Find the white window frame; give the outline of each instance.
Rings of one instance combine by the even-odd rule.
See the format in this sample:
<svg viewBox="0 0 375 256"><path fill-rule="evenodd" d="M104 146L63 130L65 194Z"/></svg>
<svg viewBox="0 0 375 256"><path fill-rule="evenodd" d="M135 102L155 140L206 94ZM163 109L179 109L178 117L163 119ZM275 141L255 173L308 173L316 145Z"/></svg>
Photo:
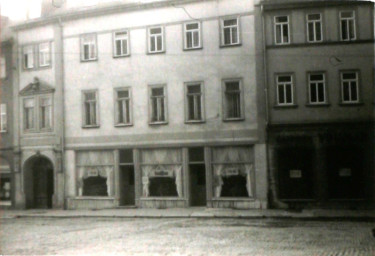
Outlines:
<svg viewBox="0 0 375 256"><path fill-rule="evenodd" d="M129 30L125 29L127 30L122 30L113 32L113 55L114 57L118 57L129 56L130 54L130 41ZM119 54L117 51L117 41L121 41L121 51ZM126 41L126 53L124 50L122 41ZM119 36L119 34L124 34L122 33L126 33L126 35L123 35Z"/></svg>
<svg viewBox="0 0 375 256"><path fill-rule="evenodd" d="M152 26L154 27L150 27L147 29L148 37L148 53L152 54L155 53L161 53L165 51L164 32L164 27L162 26ZM151 34L151 30L153 29L157 29L160 28L161 30L161 32L157 34ZM158 46L159 46L157 42L158 42L158 37L162 38L161 39L161 48L159 51ZM155 49L153 52L151 48L152 43L151 43L153 39L155 42Z"/></svg>
<svg viewBox="0 0 375 256"><path fill-rule="evenodd" d="M322 18L322 14L320 13L310 13L306 14L306 25L307 37L307 41L310 43L322 42L323 40L323 35ZM310 23L313 27L313 31L314 31L312 36L314 40L310 40L310 32L309 27ZM310 14L311 15L319 15L319 20L315 19L309 19ZM317 39L317 29L318 25L320 28L320 40Z"/></svg>
<svg viewBox="0 0 375 256"><path fill-rule="evenodd" d="M277 106L292 106L295 104L294 101L294 78L292 74L277 74L276 77L276 100ZM290 86L291 90L291 102L286 102L286 86ZM285 102L280 102L279 91L279 87L281 86L283 87L284 99ZM290 82L286 82L282 81L282 82L279 81L279 77L286 77L289 76L290 78Z"/></svg>
<svg viewBox="0 0 375 256"><path fill-rule="evenodd" d="M309 104L316 105L322 104L326 104L327 103L326 86L326 82L325 73L323 72L315 72L313 73L308 73L308 88L309 100ZM321 82L323 85L323 91L324 99L323 101L319 101L319 86L318 86ZM312 94L311 96L312 90L312 86L315 86L316 88L316 94L315 96L317 100L318 101L314 102L311 100ZM322 75L322 80L311 80L311 76L314 75Z"/></svg>
<svg viewBox="0 0 375 256"><path fill-rule="evenodd" d="M204 96L204 86L203 82L199 81L195 82L185 82L185 97L184 95L185 101L185 122L188 123L197 123L204 122L205 120ZM196 102L198 97L199 97L200 105L200 119L189 119L189 97L193 97L194 99L194 115L196 115L196 111L198 111ZM188 90L189 86L194 86L199 84L200 88L200 92L198 93L189 93Z"/></svg>
<svg viewBox="0 0 375 256"><path fill-rule="evenodd" d="M29 132L36 131L37 129L37 107L37 98L35 97L27 97L23 98L22 102L23 124L23 129L25 132ZM32 120L33 126L31 127L27 127L28 120L26 120L26 104L25 104L27 100L32 100L33 102L33 107Z"/></svg>
<svg viewBox="0 0 375 256"><path fill-rule="evenodd" d="M85 34L81 35L81 61L93 61L97 60L98 56L97 45L97 34L95 33L91 33L89 34ZM85 46L88 46L88 58L85 58Z"/></svg>
<svg viewBox="0 0 375 256"><path fill-rule="evenodd" d="M22 58L23 68L26 69L33 69L35 66L35 54L34 52L35 50L33 45L26 45L28 46L23 46L23 53ZM26 63L25 59L27 55L27 64L29 65L26 65Z"/></svg>
<svg viewBox="0 0 375 256"><path fill-rule="evenodd" d="M240 21L239 17L224 17L226 18L221 18L220 20L221 32L220 30L221 38L221 46L228 46L239 45L241 44L240 29ZM229 29L230 31L230 43L226 44L225 41L225 29ZM226 26L225 27L224 22L227 21L230 20L236 20L237 24L235 25L230 25ZM233 36L232 38L233 30L236 29L237 31L237 42L233 42Z"/></svg>
<svg viewBox="0 0 375 256"><path fill-rule="evenodd" d="M39 118L39 127L41 131L50 130L52 129L53 125L53 104L52 97L50 96L40 96L38 100ZM43 121L42 110L43 107L49 108L49 122L48 126L43 127L42 125ZM48 99L49 101L49 105L46 105L42 104L42 100L44 99Z"/></svg>
<svg viewBox="0 0 375 256"><path fill-rule="evenodd" d="M7 75L6 70L6 59L5 55L1 54L0 59L0 77L1 79L5 79Z"/></svg>
<svg viewBox="0 0 375 256"><path fill-rule="evenodd" d="M130 126L133 124L132 107L132 91L130 87L122 87L120 88L115 88L114 91L115 97L114 95L115 101L115 112L114 110L115 116L114 118L115 122L115 126L121 127L119 126ZM118 110L119 106L119 101L125 102L128 101L128 108L126 108L126 104L124 105L122 105L123 111L123 113L127 111L129 112L129 118L128 122L120 122L119 119L119 114L120 114ZM120 98L118 96L118 92L128 91L128 97L124 97Z"/></svg>
<svg viewBox="0 0 375 256"><path fill-rule="evenodd" d="M39 44L38 45L38 54L39 60L38 59L39 64L39 67L47 67L51 65L51 47L50 42L44 42ZM43 46L47 46L47 47L43 49Z"/></svg>
<svg viewBox="0 0 375 256"><path fill-rule="evenodd" d="M359 86L359 72L357 71L342 71L340 72L341 90L341 102L344 104L351 104L360 103ZM356 86L357 99L356 100L348 99L350 100L345 100L344 97L344 83L352 83L355 82ZM345 79L343 78L344 74L355 74L357 78L353 79ZM353 90L349 89L349 98L351 98L352 91ZM350 86L349 87L350 89Z"/></svg>
<svg viewBox="0 0 375 256"><path fill-rule="evenodd" d="M349 11L340 11L339 15L340 21L339 25L340 27L340 40L343 41L349 41L356 40L356 18L354 9ZM345 21L346 21L347 36L347 38L343 38L343 27L342 22ZM352 38L350 38L350 25L351 21L353 24L353 33L354 37ZM352 13L352 17L342 17L343 12L344 13Z"/></svg>
<svg viewBox="0 0 375 256"><path fill-rule="evenodd" d="M230 121L243 120L244 118L244 97L243 86L243 82L241 78L234 78L232 79L223 79L222 82L222 86L223 112L223 121ZM238 93L240 102L239 103L240 112L239 116L235 117L232 117L228 116L228 103L226 97L228 93L235 94L233 93ZM232 82L236 82L240 85L239 86L238 92L234 92L232 91L228 92L227 89L227 83L234 83Z"/></svg>
<svg viewBox="0 0 375 256"><path fill-rule="evenodd" d="M158 84L156 85L149 85L149 124L164 124L168 123L168 113L167 90L167 86L164 84ZM161 108L161 104L158 98L162 98L164 99L163 104L164 102L164 120L158 120L154 121L153 118L153 98L157 98L157 116L161 115L161 113L159 113ZM152 93L152 89L156 89L157 88L163 88L163 95L161 96L153 96Z"/></svg>
<svg viewBox="0 0 375 256"><path fill-rule="evenodd" d="M184 49L187 50L194 49L198 49L202 48L201 37L201 23L199 22L188 22L183 24L184 34ZM193 24L197 24L198 26L198 28L190 29L187 28L188 25L192 25ZM188 46L188 34L191 34L191 38L192 42L191 43L191 47ZM196 34L197 34L198 40L198 45L194 45L194 39Z"/></svg>
<svg viewBox="0 0 375 256"><path fill-rule="evenodd" d="M98 90L94 89L95 90L83 90L82 93L82 127L85 128L95 128L100 126L100 122L99 105L99 95ZM86 122L86 102L92 103L90 102L95 102L95 123L91 123L92 121L89 123ZM89 93L95 93L95 100L86 100L85 96ZM91 112L91 103L90 105L90 114Z"/></svg>
<svg viewBox="0 0 375 256"><path fill-rule="evenodd" d="M274 32L275 44L277 45L281 45L290 44L291 39L290 41L291 33L289 23L289 15L277 15L279 16L274 16ZM284 42L283 28L286 24L288 32L287 43L285 40ZM277 18L281 18L279 17L286 17L288 21L284 22L279 22L278 23ZM278 42L277 33L277 27L280 27L280 42Z"/></svg>
<svg viewBox="0 0 375 256"><path fill-rule="evenodd" d="M7 107L6 103L2 103L1 105L0 103L0 132L3 133L3 132L7 132Z"/></svg>

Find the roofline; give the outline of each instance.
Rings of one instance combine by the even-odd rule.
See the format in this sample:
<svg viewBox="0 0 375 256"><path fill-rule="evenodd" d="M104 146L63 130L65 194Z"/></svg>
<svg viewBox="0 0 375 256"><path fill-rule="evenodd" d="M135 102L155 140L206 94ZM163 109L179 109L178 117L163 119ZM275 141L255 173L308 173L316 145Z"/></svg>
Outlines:
<svg viewBox="0 0 375 256"><path fill-rule="evenodd" d="M92 17L100 15L106 15L113 14L121 12L129 12L141 10L151 9L164 7L169 6L201 2L216 1L214 0L167 0L165 1L156 1L148 3L141 3L143 4L136 3L128 4L130 3L116 4L110 6L100 7L83 10L76 10L72 9L72 11L45 17L35 19L11 26L12 30L21 30L44 25L56 23L60 21L66 21L80 19L84 17Z"/></svg>
<svg viewBox="0 0 375 256"><path fill-rule="evenodd" d="M304 0L286 1L280 0L276 2L274 1L268 2L270 1L262 1L258 4L255 6L262 6L266 11L269 10L276 10L296 8L301 8L322 7L328 7L348 5L375 5L369 0L359 0L361 1L355 0L310 0L308 1Z"/></svg>

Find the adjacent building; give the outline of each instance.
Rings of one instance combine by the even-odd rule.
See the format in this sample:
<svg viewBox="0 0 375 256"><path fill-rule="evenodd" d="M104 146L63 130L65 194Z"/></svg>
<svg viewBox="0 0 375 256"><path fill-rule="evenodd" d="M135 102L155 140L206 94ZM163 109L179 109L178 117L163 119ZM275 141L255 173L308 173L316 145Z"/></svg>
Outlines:
<svg viewBox="0 0 375 256"><path fill-rule="evenodd" d="M17 67L18 79L14 87L17 93L15 108L15 130L19 135L14 146L19 149L17 184L18 201L25 208L66 208L70 209L130 206L159 208L200 206L244 208L267 208L267 179L264 111L257 106L263 99L263 85L257 82L256 57L259 53L255 36L255 10L253 1L243 0L200 1L196 0L166 0L143 3L136 1L126 1L81 8L70 8L67 2L57 9L47 8L50 12L39 19L27 21L14 27L19 53Z"/></svg>
<svg viewBox="0 0 375 256"><path fill-rule="evenodd" d="M267 117L269 181L271 205L275 207L341 207L354 208L369 207L374 200L374 86L374 4L366 1L272 1L262 1L259 6L262 16L259 27L263 31L264 57L257 60L265 67L262 71L265 78Z"/></svg>

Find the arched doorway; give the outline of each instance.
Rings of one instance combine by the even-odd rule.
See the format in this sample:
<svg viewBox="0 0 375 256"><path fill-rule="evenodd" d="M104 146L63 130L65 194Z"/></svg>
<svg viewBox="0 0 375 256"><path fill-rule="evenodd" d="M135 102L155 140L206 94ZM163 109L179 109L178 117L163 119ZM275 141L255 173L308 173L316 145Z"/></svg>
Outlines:
<svg viewBox="0 0 375 256"><path fill-rule="evenodd" d="M36 208L43 209L52 208L52 198L54 190L53 167L52 163L48 158L41 156L37 156L30 159L26 162L24 166L25 170L24 175L24 185L26 200L26 208Z"/></svg>

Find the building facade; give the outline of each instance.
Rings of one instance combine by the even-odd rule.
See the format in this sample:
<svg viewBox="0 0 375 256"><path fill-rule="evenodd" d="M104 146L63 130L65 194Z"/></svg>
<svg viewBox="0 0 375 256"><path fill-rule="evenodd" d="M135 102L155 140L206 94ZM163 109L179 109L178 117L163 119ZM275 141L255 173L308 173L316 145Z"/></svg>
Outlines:
<svg viewBox="0 0 375 256"><path fill-rule="evenodd" d="M261 27L263 32L264 56L262 63L265 68L263 72L267 94L266 106L268 111L268 124L267 128L270 199L273 207L336 207L357 208L373 206L374 198L374 82L374 8L373 3L361 1L276 1L261 1L259 7L262 14Z"/></svg>
<svg viewBox="0 0 375 256"><path fill-rule="evenodd" d="M16 115L19 137L16 144L20 151L19 163L18 188L20 204L27 208L65 207L69 209L129 206L160 208L199 206L245 208L267 208L267 179L265 133L263 110L257 107L263 96L262 85L257 83L256 56L259 50L255 37L255 10L253 1L239 0L206 1L188 0L179 1L167 0L148 3L121 3L79 9L62 9L36 20L14 26L19 50Z"/></svg>

